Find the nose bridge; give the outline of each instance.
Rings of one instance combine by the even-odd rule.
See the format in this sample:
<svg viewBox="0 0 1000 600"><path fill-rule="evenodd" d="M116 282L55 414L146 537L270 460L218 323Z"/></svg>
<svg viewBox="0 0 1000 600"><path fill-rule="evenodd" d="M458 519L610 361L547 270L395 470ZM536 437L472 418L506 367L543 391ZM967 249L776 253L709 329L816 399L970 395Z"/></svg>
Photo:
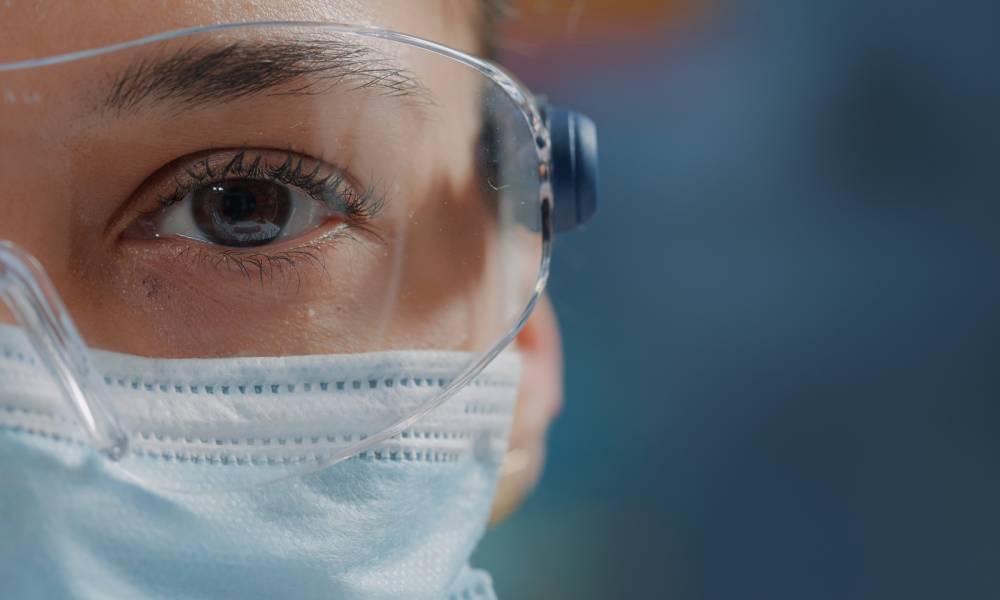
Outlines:
<svg viewBox="0 0 1000 600"><path fill-rule="evenodd" d="M0 241L12 242L42 263L49 275L61 283L69 263L71 233L70 200L80 185L80 180L69 176L73 157L59 141L59 136L66 133L70 125L60 112L62 107L49 103L43 98L32 104L22 102L22 92L14 92L10 84L10 73L0 73L0 217ZM12 94L16 95L17 101L11 104L4 98Z"/></svg>

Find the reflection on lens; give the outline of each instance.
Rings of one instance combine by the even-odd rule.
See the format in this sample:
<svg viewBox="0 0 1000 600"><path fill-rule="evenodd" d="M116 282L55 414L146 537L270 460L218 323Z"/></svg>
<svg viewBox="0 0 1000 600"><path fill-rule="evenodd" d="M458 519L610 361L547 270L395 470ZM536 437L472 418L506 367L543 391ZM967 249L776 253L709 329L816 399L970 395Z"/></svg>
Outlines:
<svg viewBox="0 0 1000 600"><path fill-rule="evenodd" d="M288 221L291 211L292 198L289 190L273 183L246 179L230 179L210 186L199 188L192 193L190 199L195 221L200 229L211 242L227 246L247 247L267 244L277 238Z"/></svg>

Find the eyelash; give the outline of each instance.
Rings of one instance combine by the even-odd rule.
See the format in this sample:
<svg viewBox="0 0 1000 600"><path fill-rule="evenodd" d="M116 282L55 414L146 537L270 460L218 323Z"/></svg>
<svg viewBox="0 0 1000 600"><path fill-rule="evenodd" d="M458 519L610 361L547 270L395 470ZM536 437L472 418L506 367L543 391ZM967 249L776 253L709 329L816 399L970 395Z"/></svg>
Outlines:
<svg viewBox="0 0 1000 600"><path fill-rule="evenodd" d="M316 267L325 272L326 268L323 258L318 248L309 247L270 254L248 251L238 251L208 252L204 250L186 247L175 256L173 260L186 261L189 267L207 267L219 270L225 269L243 275L248 282L258 281L262 289L266 283L272 281L279 275L284 276L287 284L290 276L294 274L297 290L301 285L301 278L298 269L301 262Z"/></svg>
<svg viewBox="0 0 1000 600"><path fill-rule="evenodd" d="M335 170L327 175L320 175L322 163L318 160L311 170L304 169L304 164L308 159L303 155L287 150L283 161L276 165L269 163L262 152L248 160L248 149L239 149L223 168L213 167L208 156L184 169L188 180L180 181L174 178L175 190L158 198L162 209L182 200L192 191L202 186L223 181L228 178L242 178L266 180L300 188L316 201L329 205L332 200L342 202L342 206L335 207L343 212L353 226L361 226L370 221L380 212L384 204L384 197L376 195L374 186L368 186L359 191L340 170Z"/></svg>

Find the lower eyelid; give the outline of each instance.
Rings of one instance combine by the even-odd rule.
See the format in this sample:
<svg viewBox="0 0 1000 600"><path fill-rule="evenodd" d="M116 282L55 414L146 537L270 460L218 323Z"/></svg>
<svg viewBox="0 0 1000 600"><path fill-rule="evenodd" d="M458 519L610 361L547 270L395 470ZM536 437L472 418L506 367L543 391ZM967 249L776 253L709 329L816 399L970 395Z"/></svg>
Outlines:
<svg viewBox="0 0 1000 600"><path fill-rule="evenodd" d="M197 287L207 284L208 280L198 281L198 277L209 277L214 286L224 285L227 280L236 283L287 282L285 276L294 276L299 284L305 275L329 277L328 263L342 242L348 241L348 237L331 232L320 239L303 244L280 244L280 248L265 246L255 250L231 248L180 238L166 238L158 240L146 240L130 245L132 252L145 266L163 274L172 272L183 278L196 277L187 284Z"/></svg>

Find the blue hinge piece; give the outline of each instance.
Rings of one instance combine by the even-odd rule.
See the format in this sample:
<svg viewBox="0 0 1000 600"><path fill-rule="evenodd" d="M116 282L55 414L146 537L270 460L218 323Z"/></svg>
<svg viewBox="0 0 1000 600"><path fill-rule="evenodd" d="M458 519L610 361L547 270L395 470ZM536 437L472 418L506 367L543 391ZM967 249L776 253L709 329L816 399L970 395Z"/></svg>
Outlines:
<svg viewBox="0 0 1000 600"><path fill-rule="evenodd" d="M550 180L552 185L554 201L553 220L554 229L559 232L569 231L578 228L590 220L597 210L598 200L598 148L596 127L591 119L582 114L547 105L543 110L551 136L551 161Z"/></svg>

